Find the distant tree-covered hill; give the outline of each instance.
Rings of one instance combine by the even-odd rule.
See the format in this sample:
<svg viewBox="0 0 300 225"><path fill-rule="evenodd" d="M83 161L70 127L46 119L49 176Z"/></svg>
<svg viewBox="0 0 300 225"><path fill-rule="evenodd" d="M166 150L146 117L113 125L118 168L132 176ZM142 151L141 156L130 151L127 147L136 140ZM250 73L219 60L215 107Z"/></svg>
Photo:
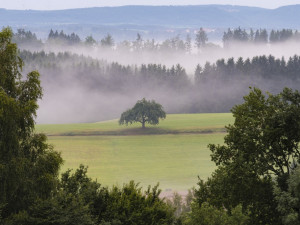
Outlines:
<svg viewBox="0 0 300 225"><path fill-rule="evenodd" d="M137 6L105 7L47 11L21 10L9 10L1 9L0 18L2 25L9 24L9 25L18 24L38 24L51 23L74 24L100 24L105 25L109 24L114 25L121 24L150 25L158 25L180 27L197 27L201 26L210 27L224 27L224 28L241 26L244 27L259 27L282 28L300 28L299 18L300 12L300 5L287 6L278 8L273 10L253 7L222 5L202 5L200 6Z"/></svg>
<svg viewBox="0 0 300 225"><path fill-rule="evenodd" d="M163 32L160 28L165 27L170 29L191 28L197 28L201 27L225 29L240 26L246 28L256 28L279 29L283 28L300 29L300 5L286 6L271 10L262 8L253 7L222 5L200 5L198 6L138 6L106 7L62 10L45 11L23 10L10 10L0 9L0 26L23 27L33 28L42 27L47 28L56 26L73 28L83 32L95 32L101 30L107 32L112 30L122 35L134 30L136 35L136 30L145 30L150 34L155 31Z"/></svg>

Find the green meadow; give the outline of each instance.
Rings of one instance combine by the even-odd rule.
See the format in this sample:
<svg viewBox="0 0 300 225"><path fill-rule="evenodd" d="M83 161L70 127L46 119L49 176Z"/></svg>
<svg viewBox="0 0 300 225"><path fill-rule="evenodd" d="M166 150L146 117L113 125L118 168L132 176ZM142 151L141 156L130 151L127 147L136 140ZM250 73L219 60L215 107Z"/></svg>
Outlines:
<svg viewBox="0 0 300 225"><path fill-rule="evenodd" d="M50 143L53 144L56 150L61 152L65 162L62 170L69 168L76 169L81 163L89 167L88 172L91 177L98 180L103 186L120 185L130 180L134 180L141 183L142 186L153 185L159 182L161 190L186 190L196 185L199 176L205 179L211 174L215 167L210 158L210 152L207 146L210 143L223 143L223 138L225 134L224 126L234 122L231 113L220 113L216 114L169 114L165 120L161 121L158 126L149 126L142 130L139 123L127 127L118 125L118 120L114 120L95 123L75 124L41 125L36 126L37 132L42 132L47 134Z"/></svg>

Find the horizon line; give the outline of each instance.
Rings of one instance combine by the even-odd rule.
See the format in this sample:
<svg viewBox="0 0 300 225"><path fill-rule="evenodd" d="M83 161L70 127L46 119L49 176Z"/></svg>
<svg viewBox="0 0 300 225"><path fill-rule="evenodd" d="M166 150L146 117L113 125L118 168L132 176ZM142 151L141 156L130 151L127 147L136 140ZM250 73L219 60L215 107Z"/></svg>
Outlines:
<svg viewBox="0 0 300 225"><path fill-rule="evenodd" d="M71 10L82 9L101 8L110 8L129 7L137 6L142 7L178 7L197 6L225 6L240 7L257 8L269 10L275 10L283 7L294 6L300 5L300 4L295 4L285 5L279 6L275 8L269 8L257 6L242 5L232 4L197 4L177 5L152 5L147 5L129 4L131 5L127 5L107 6L99 6L79 7L68 8L54 9L25 9L7 8L3 8L1 7L0 9L8 10L23 11L56 11Z"/></svg>

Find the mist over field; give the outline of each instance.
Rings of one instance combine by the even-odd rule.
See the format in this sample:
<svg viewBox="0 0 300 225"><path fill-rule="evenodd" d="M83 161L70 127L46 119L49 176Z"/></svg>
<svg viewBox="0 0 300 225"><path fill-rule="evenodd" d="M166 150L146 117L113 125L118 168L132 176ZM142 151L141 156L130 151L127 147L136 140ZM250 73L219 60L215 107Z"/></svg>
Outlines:
<svg viewBox="0 0 300 225"><path fill-rule="evenodd" d="M254 86L273 93L278 93L284 87L298 88L298 82L292 79L285 79L277 76L273 78L261 76L260 72L246 76L242 74L231 77L222 76L222 78L210 75L200 79L200 83L195 81L195 71L198 64L204 69L207 62L212 65L221 59L227 60L233 58L236 62L241 56L245 62L247 58L251 59L256 56L271 55L278 59L283 58L287 61L300 51L300 45L293 41L274 44L248 44L236 42L232 43L231 47L224 48L218 45L211 45L198 52L194 46L191 54L178 51L158 51L145 50L137 52L128 51L128 49L116 50L98 47L47 45L43 48L45 55L49 54L48 59L52 57L53 61L47 65L47 61L39 64L33 59L25 59L25 68L24 72L37 69L40 73L44 94L43 98L39 103L37 123L64 123L91 122L119 118L121 113L134 105L136 101L143 98L152 99L162 104L168 113L228 112L236 104L242 103L242 97L248 93L250 86ZM154 70L152 75L150 68L146 75L140 72L142 65L150 65L165 65L172 73L172 65L175 69L179 63L182 70L179 75L180 79L170 78L166 81L159 78ZM70 55L63 59L58 56L64 54ZM152 79L146 76L157 77ZM33 50L29 46L25 48ZM116 68L111 64L117 64ZM65 51L69 53L60 53Z"/></svg>
<svg viewBox="0 0 300 225"><path fill-rule="evenodd" d="M164 40L149 39L138 33L135 39L115 41L121 39L108 34L100 40L95 40L92 35L81 37L74 33L68 34L63 31L50 30L47 41L42 41L33 33L19 28L13 37L20 49L20 53L25 63L25 71L38 70L41 74L42 85L44 89L44 97L41 101L37 119L38 123L62 123L93 122L118 118L122 112L133 106L136 101L143 98L152 99L162 104L168 113L190 113L229 112L233 106L242 102L242 97L248 93L250 86L257 87L272 93L278 93L285 86L297 89L299 82L299 60L297 55L300 49L300 36L297 30L285 29L268 31L267 29L247 30L239 27L233 30L228 29L218 43L211 42L206 34L212 30L200 28L196 33L188 34L184 37L178 34Z"/></svg>
<svg viewBox="0 0 300 225"><path fill-rule="evenodd" d="M292 61L289 65L289 58L300 53L300 41L298 17L300 10L299 5L280 7L276 9L266 9L255 7L244 7L232 5L200 5L198 6L132 6L40 11L28 10L11 10L1 9L0 19L2 26L10 26L16 32L14 38L21 50L28 50L37 55L23 54L25 64L24 73L33 70L40 71L44 96L40 101L37 119L37 123L63 123L92 122L118 118L122 112L133 106L136 101L142 98L153 99L162 104L168 113L228 112L234 105L242 102L242 97L248 93L250 85L276 94L286 86L293 88L298 87L298 72ZM274 56L274 60L260 59L252 61L256 56ZM248 58L251 62L251 71L247 69L248 63L244 65ZM196 47L198 35L202 36L198 41L201 45ZM243 65L242 71L236 68ZM277 62L283 58L286 62ZM242 57L242 63L237 61ZM69 56L62 56L67 52ZM286 70L290 71L289 77ZM201 66L197 71L197 65ZM268 72L263 68L269 68ZM47 55L38 54L42 52Z"/></svg>

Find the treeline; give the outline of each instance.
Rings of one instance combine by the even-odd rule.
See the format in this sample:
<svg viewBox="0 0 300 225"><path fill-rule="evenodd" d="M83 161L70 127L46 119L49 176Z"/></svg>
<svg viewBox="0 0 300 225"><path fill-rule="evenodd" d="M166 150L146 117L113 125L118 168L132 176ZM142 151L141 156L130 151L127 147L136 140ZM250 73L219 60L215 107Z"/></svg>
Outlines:
<svg viewBox="0 0 300 225"><path fill-rule="evenodd" d="M151 39L144 40L138 32L136 39L132 41L125 40L118 43L116 43L112 36L108 34L100 40L98 41L95 40L92 35L87 36L83 41L77 34L73 33L69 34L65 34L63 30L59 32L51 29L47 39L43 44L41 40L38 40L35 34L30 31L26 31L23 29L18 29L14 36L13 40L21 47L26 46L40 47L43 45L65 45L65 47L70 46L99 47L103 48L107 50L117 50L131 52L150 51L167 51L185 53L183 52L191 53L193 47L192 39L190 35L186 36L185 40L181 40L180 35L167 39L161 42ZM197 34L195 42L195 46L199 47L204 45L207 40L206 32L201 28Z"/></svg>
<svg viewBox="0 0 300 225"><path fill-rule="evenodd" d="M287 59L283 57L279 59L271 55L268 56L264 55L245 59L241 57L237 59L231 58L218 60L214 63L207 62L203 67L199 64L195 67L194 79L188 76L185 69L179 64L168 67L166 65L156 64L129 65L125 66L116 62L110 63L104 60L99 60L66 52L56 54L52 52L46 54L44 51L38 52L32 52L24 50L19 52L21 57L25 62L28 67L35 67L38 69L73 69L82 73L86 70L85 74L89 74L84 78L92 77L107 78L105 79L114 78L141 79L142 81L149 82L155 80L168 82L171 84L178 82L183 85L192 85L194 82L197 86L210 79L220 79L220 81L236 78L258 78L273 79L300 80L300 56L296 55Z"/></svg>
<svg viewBox="0 0 300 225"><path fill-rule="evenodd" d="M287 60L283 58L278 59L273 56L260 56L245 59L241 58L236 59L232 58L219 60L215 63L207 63L204 65L197 65L194 74L187 74L185 68L178 64L171 66L159 64L123 65L116 63L109 63L104 60L97 60L90 57L81 56L65 52L56 54L52 53L39 52L21 51L20 55L26 64L25 71L38 70L42 75L42 81L46 89L51 84L57 88L63 85L67 87L74 83L88 91L93 91L100 93L104 96L111 94L119 94L123 96L139 96L158 99L165 106L168 113L192 113L215 112L228 112L232 106L242 100L242 96L246 94L249 86L256 86L274 93L276 93L284 87L288 85L292 88L298 88L300 79L300 56L291 57ZM116 113L119 111L115 108Z"/></svg>
<svg viewBox="0 0 300 225"><path fill-rule="evenodd" d="M49 34L48 36L48 40L49 42L54 41L60 41L62 45L63 44L68 44L72 45L75 44L79 44L81 41L80 37L76 34L75 33L71 33L70 35L65 34L63 31L63 30L58 33L57 29L55 32L51 29Z"/></svg>
<svg viewBox="0 0 300 225"><path fill-rule="evenodd" d="M208 38L207 33L202 27L196 33L194 39L193 39L191 34L187 34L183 39L179 34L175 36L159 42L154 39L150 39L144 40L141 34L137 33L137 36L135 40L131 41L126 40L116 43L112 35L108 34L99 41L95 40L92 35L87 36L83 41L76 33L66 34L64 31L50 30L47 40L43 43L30 31L26 31L23 29L18 29L14 36L13 40L21 47L31 45L35 47L41 47L44 45L59 45L70 46L101 47L107 50L134 52L148 51L151 52L174 52L191 54L194 48L201 52L200 50L204 48L221 48L221 47L210 42ZM228 29L228 31L224 32L222 39L224 48L234 45L237 42L244 43L265 44L269 43L272 44L285 42L291 40L298 42L300 39L300 35L297 30L295 31L290 29L272 30L269 32L265 29L252 30L254 29L247 30L239 28L233 29Z"/></svg>
<svg viewBox="0 0 300 225"><path fill-rule="evenodd" d="M255 31L251 28L250 31L245 31L247 30L239 28L231 30L232 29L228 29L228 31L224 33L223 38L222 38L224 46L228 46L230 43L235 42L239 42L246 43L244 42L253 43L257 43L262 44L271 43L271 44L280 42L284 42L289 40L300 41L300 34L297 30L295 31L289 29L275 30L271 30L270 33L265 29L260 29Z"/></svg>
<svg viewBox="0 0 300 225"><path fill-rule="evenodd" d="M255 78L276 79L299 81L300 79L300 56L295 55L287 60L283 58L279 59L271 55L267 56L263 55L264 56L257 56L250 59L249 58L245 59L241 58L241 57L236 60L234 58L224 59L220 59L215 63L211 64L207 62L203 68L199 65L196 67L195 74L195 83L200 84L206 80L213 79L218 79L222 80L227 79L242 78Z"/></svg>
<svg viewBox="0 0 300 225"><path fill-rule="evenodd" d="M36 34L31 32L32 31L26 31L23 29L18 29L16 33L14 33L12 40L13 42L18 44L19 45L26 45L38 48L41 48L43 45L42 41L37 38Z"/></svg>
<svg viewBox="0 0 300 225"><path fill-rule="evenodd" d="M129 91L135 86L142 87L148 87L152 86L155 89L160 89L166 87L173 88L177 90L188 88L191 83L184 68L178 64L175 66L168 67L160 64L155 64L141 65L139 68L137 65L129 66L125 66L118 63L117 62L109 63L103 60L96 60L90 57L81 56L65 52L56 54L52 53L46 53L43 51L33 53L25 50L20 52L20 56L25 62L27 70L38 70L50 79L63 79L71 76L75 80L80 80L81 84L89 86L91 88L98 89L104 91L114 90L114 87L118 87L118 92Z"/></svg>

